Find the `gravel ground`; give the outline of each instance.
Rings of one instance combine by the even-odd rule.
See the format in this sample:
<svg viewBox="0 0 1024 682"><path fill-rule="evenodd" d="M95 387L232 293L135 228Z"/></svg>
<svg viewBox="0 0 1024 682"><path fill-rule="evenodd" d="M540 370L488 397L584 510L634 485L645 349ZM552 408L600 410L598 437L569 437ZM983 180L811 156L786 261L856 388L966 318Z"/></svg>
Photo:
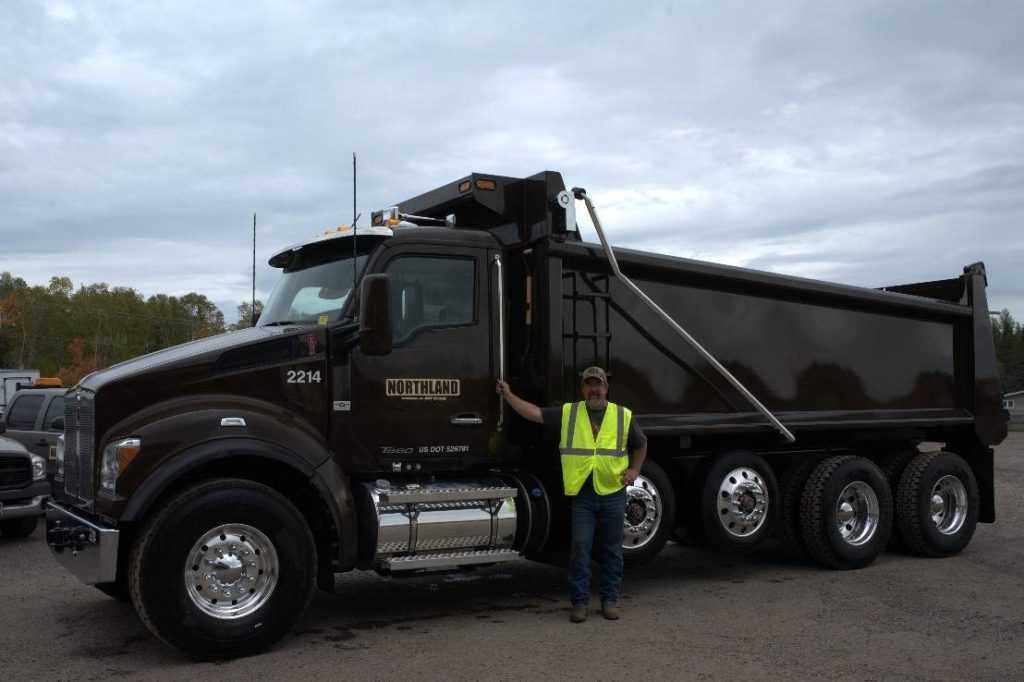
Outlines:
<svg viewBox="0 0 1024 682"><path fill-rule="evenodd" d="M80 584L48 555L41 527L29 540L0 540L0 678L13 680L52 679L99 680L114 677L149 679L289 679L350 678L359 679L656 678L1020 679L1024 674L1024 514L1016 504L1024 487L1024 433L1016 432L996 451L997 523L980 525L971 545L958 557L931 560L890 552L866 570L837 573L790 560L770 548L752 557L735 558L671 543L650 566L626 571L623 620L612 622L593 617L582 625L569 624L562 569L529 563L489 568L473 573L392 580L361 572L339 578L337 595L319 594L295 632L267 654L230 662L196 663L163 645L142 626L130 608Z"/></svg>

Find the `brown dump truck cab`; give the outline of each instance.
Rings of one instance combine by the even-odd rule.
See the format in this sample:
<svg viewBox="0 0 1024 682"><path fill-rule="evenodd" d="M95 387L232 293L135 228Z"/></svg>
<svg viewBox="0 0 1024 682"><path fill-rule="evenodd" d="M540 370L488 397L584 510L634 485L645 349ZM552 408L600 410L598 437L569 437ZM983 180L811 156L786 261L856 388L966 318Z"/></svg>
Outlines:
<svg viewBox="0 0 1024 682"><path fill-rule="evenodd" d="M630 407L648 438L648 457L640 478L627 488L624 550L628 564L652 560L674 533L733 552L750 552L775 535L791 549L833 569L867 566L897 533L912 551L929 556L955 555L970 541L977 522L994 521L992 448L1007 434L987 309L985 266L976 263L950 279L869 290L607 246L594 205L583 189L567 190L558 172L523 178L473 174L374 214L371 227L335 229L279 252L268 261L282 274L255 327L166 349L92 374L68 391L46 538L56 558L84 582L132 603L143 621L162 640L198 656L240 655L264 649L288 631L319 587L331 591L335 574L359 568L397 576L525 560L564 561L568 537L568 499L563 496L557 442L510 410L494 389L498 377L534 404L555 405L577 400L582 369L599 364L609 372L612 400ZM575 215L584 203L601 243L583 242Z"/></svg>

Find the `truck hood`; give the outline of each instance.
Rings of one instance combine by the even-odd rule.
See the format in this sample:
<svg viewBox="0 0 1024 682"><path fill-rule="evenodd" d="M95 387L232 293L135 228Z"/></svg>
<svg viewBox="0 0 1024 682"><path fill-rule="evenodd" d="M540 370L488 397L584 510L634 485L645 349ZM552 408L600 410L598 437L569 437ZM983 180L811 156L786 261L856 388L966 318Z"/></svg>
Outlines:
<svg viewBox="0 0 1024 682"><path fill-rule="evenodd" d="M0 454L7 455L23 455L27 457L29 454L26 448L19 442L3 436L0 436Z"/></svg>
<svg viewBox="0 0 1024 682"><path fill-rule="evenodd" d="M83 378L77 387L95 392L105 386L127 378L155 371L171 369L180 366L215 362L225 351L254 344L287 333L294 334L297 327L287 326L279 327L253 327L197 340L144 355L95 372Z"/></svg>

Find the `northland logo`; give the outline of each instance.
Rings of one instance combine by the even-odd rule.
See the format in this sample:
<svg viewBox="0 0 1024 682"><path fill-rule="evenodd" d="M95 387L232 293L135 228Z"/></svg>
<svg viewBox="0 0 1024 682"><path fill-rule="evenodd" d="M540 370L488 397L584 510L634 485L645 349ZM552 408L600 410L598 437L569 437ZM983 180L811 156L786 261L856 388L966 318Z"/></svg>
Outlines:
<svg viewBox="0 0 1024 682"><path fill-rule="evenodd" d="M386 396L410 400L442 400L452 397L458 397L461 393L460 379L420 378L397 379L387 378L386 383Z"/></svg>

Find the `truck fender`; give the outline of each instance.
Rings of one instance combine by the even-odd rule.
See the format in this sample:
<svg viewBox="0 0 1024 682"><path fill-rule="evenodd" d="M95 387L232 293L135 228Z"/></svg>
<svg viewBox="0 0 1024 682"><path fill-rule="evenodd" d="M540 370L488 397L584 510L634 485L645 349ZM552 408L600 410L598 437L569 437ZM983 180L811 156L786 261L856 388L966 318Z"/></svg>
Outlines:
<svg viewBox="0 0 1024 682"><path fill-rule="evenodd" d="M168 458L146 477L128 499L120 520L129 523L142 521L160 497L183 477L219 462L241 457L262 459L289 467L311 483L331 517L337 534L338 555L329 559L337 571L355 566L357 550L356 520L349 479L347 475L336 463L329 453L324 453L323 463L314 468L308 458L276 444L252 438L235 437L213 439L193 445Z"/></svg>

